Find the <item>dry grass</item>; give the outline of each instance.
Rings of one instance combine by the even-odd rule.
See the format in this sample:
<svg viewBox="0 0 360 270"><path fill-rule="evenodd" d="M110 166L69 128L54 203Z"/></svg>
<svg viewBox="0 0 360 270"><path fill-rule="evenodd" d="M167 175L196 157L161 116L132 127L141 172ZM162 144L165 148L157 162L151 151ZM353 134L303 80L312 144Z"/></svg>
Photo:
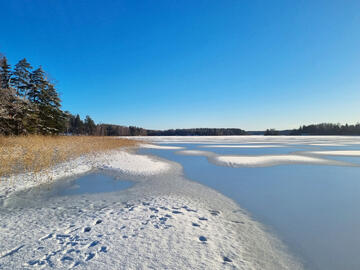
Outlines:
<svg viewBox="0 0 360 270"><path fill-rule="evenodd" d="M7 177L13 174L24 172L37 172L51 167L57 164L82 155L124 147L135 146L137 142L132 140L109 137L75 136L30 136L4 137L0 136L0 177Z"/></svg>

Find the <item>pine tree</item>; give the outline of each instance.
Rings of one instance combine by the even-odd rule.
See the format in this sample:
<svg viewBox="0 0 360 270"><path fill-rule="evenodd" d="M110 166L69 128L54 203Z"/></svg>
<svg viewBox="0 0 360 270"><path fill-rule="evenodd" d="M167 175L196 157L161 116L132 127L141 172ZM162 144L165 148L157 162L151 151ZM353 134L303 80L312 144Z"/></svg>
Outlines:
<svg viewBox="0 0 360 270"><path fill-rule="evenodd" d="M78 113L75 118L74 125L74 133L77 134L82 134L83 130L83 123Z"/></svg>
<svg viewBox="0 0 360 270"><path fill-rule="evenodd" d="M11 84L16 90L18 95L21 96L27 96L27 95L30 90L30 75L31 75L30 71L32 68L25 58L21 60L15 65L15 67L12 78L11 79Z"/></svg>
<svg viewBox="0 0 360 270"><path fill-rule="evenodd" d="M40 87L39 104L39 114L41 121L41 133L46 134L57 134L65 131L65 127L66 115L62 112L61 107L61 101L56 90L54 85L45 79L45 87Z"/></svg>
<svg viewBox="0 0 360 270"><path fill-rule="evenodd" d="M57 134L65 131L66 115L62 112L61 107L61 101L56 90L54 85L47 80L45 76L45 73L41 67L32 72L30 75L30 85L28 93L28 98L31 103L36 105L37 109L38 109L35 124L38 133L45 134Z"/></svg>
<svg viewBox="0 0 360 270"><path fill-rule="evenodd" d="M10 65L9 65L6 57L4 56L3 55L0 59L0 88L7 89L11 88L10 87L10 82L11 76Z"/></svg>
<svg viewBox="0 0 360 270"><path fill-rule="evenodd" d="M91 117L87 115L85 119L84 124L85 133L88 135L94 135L96 131L96 126L95 122L91 119Z"/></svg>
<svg viewBox="0 0 360 270"><path fill-rule="evenodd" d="M15 89L10 88L6 89L1 89L0 102L0 134L11 135L15 135L26 134L32 131L29 128L29 123L33 123L29 113L32 109L32 107L27 100L24 100L15 95Z"/></svg>
<svg viewBox="0 0 360 270"><path fill-rule="evenodd" d="M41 67L39 67L39 68L33 71L30 75L30 85L28 94L28 98L31 102L35 104L39 104L40 103L41 95L46 87L47 83L45 77L45 73Z"/></svg>

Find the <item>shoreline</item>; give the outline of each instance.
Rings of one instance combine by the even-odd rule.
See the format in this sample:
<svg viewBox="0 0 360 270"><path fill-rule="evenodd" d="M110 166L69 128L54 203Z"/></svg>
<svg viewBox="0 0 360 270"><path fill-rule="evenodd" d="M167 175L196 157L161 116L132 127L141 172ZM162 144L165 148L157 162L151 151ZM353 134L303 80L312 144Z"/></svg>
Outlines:
<svg viewBox="0 0 360 270"><path fill-rule="evenodd" d="M112 193L54 198L44 204L40 202L36 207L27 207L0 209L0 213L7 222L9 228L1 235L0 266L10 265L27 267L52 264L57 268L75 266L80 269L104 269L110 262L116 269L143 268L150 267L161 268L165 267L176 268L209 269L302 269L300 263L286 253L285 249L279 241L266 231L261 224L255 221L233 201L212 189L184 178L182 168L179 164L151 156L135 154L133 149L127 152L123 150L114 153L101 155L85 166L91 159L82 158L81 169L63 170L78 163L71 162L54 170L52 180L60 179L60 171L73 176L81 170L88 172L95 168L124 178L127 176L136 179L136 184L128 190ZM34 222L38 229L30 233L29 229ZM141 255L143 261L134 260ZM38 251L37 246L43 247Z"/></svg>

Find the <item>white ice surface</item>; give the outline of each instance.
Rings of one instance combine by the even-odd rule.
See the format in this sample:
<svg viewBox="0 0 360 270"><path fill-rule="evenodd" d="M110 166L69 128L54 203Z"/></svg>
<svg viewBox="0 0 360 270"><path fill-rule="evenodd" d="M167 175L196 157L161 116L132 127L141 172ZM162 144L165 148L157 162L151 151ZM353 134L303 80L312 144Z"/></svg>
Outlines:
<svg viewBox="0 0 360 270"><path fill-rule="evenodd" d="M339 146L355 144L360 144L360 137L350 136L147 136L145 137L134 137L136 139L149 142L166 144L171 143L204 143L211 144L209 143L220 144L281 144L304 145L331 144L331 146Z"/></svg>

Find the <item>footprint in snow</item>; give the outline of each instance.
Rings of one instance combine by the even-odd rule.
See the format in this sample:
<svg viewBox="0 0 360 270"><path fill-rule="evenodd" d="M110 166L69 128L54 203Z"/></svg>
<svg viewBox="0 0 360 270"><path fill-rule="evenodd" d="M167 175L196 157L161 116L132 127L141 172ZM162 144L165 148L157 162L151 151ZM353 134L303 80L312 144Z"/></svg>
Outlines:
<svg viewBox="0 0 360 270"><path fill-rule="evenodd" d="M101 222L102 224L102 220L100 219L96 221L95 224L96 225L100 224Z"/></svg>
<svg viewBox="0 0 360 270"><path fill-rule="evenodd" d="M200 236L199 239L201 242L206 242L207 240L207 238L203 236Z"/></svg>
<svg viewBox="0 0 360 270"><path fill-rule="evenodd" d="M214 210L209 210L210 214L214 216L216 216L220 214L220 211Z"/></svg>

